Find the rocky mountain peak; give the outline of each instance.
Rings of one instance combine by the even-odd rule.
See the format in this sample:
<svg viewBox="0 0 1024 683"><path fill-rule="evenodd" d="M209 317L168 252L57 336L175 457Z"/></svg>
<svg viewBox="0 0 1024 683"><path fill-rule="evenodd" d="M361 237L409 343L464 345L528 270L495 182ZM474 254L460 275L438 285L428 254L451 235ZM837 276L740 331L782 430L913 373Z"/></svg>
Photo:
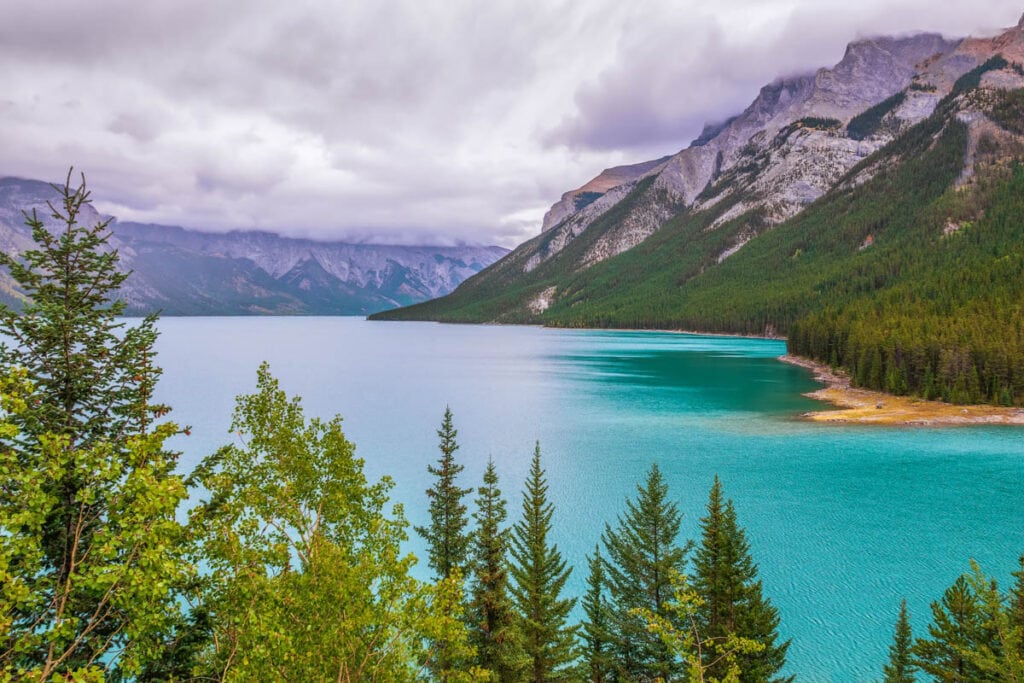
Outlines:
<svg viewBox="0 0 1024 683"><path fill-rule="evenodd" d="M598 175L580 187L563 194L560 200L552 206L543 218L542 233L558 224L568 216L579 211L611 190L615 188L634 181L648 174L656 171L668 161L669 156L636 164L613 167L604 170Z"/></svg>

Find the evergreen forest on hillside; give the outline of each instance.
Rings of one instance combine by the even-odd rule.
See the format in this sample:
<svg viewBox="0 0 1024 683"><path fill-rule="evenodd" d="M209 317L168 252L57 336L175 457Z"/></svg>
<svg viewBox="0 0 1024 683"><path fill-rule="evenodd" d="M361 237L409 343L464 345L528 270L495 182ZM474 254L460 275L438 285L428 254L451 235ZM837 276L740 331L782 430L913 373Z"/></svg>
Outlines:
<svg viewBox="0 0 1024 683"><path fill-rule="evenodd" d="M1007 63L994 58L965 75L929 117L853 168L835 188L786 222L768 230L760 208L710 227L743 197L735 179L725 176L706 191L724 196L709 210L696 213L684 209L638 246L583 270L569 268L600 234L619 222L648 189L648 178L555 256L525 274L508 258L472 278L448 296L405 309L377 314L378 319L428 319L455 322L541 323L550 326L701 330L709 332L787 336L790 352L846 369L856 386L959 403L1024 404L1024 151L1016 140L985 133L973 143L957 114L966 101L980 108L1005 131L1022 131L1024 91L977 90L981 74ZM866 136L897 101L886 101L849 123ZM549 290L559 293L545 310L536 312L523 304ZM753 235L741 250L723 260L719 256L738 239ZM975 146L972 166L965 169L965 150Z"/></svg>
<svg viewBox="0 0 1024 683"><path fill-rule="evenodd" d="M160 371L154 356L155 317L127 326L119 317L124 304L110 299L127 275L117 270L117 253L104 249L107 225L79 226L75 218L89 196L81 187L64 186L62 205L53 208L66 230L52 235L33 221L38 248L5 265L33 298L22 312L0 309L0 327L11 343L0 347L0 467L5 479L0 491L0 681L54 681L616 681L761 682L793 680L784 665L789 642L779 638L780 615L764 593L738 513L716 477L694 541L679 539L681 514L655 463L619 516L608 523L587 563L587 590L583 596L565 595L564 584L572 571L549 536L559 517L551 502L539 443L535 448L518 515L512 517L492 462L475 489L462 479L454 417L446 410L438 431L439 455L426 496L431 522L415 531L425 538L433 581L417 581L410 572L416 560L400 548L409 531L400 507L388 505L391 480L369 481L340 420L305 417L300 399L286 395L265 364L258 369L255 392L238 397L231 428L241 439L211 454L187 477L175 472L177 457L165 444L180 428L165 420L170 408L152 402ZM1013 586L1004 592L975 566L932 605L932 624L915 639L905 605L897 615L889 661L878 664L885 681L1008 681L1024 676L1024 559ZM185 523L176 516L191 491L201 492ZM577 600L585 616L577 625L569 617Z"/></svg>

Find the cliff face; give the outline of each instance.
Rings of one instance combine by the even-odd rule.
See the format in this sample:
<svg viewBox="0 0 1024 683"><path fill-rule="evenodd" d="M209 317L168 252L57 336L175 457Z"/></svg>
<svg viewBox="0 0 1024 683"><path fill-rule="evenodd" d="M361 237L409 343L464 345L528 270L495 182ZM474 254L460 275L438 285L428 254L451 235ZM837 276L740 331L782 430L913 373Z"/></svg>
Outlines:
<svg viewBox="0 0 1024 683"><path fill-rule="evenodd" d="M543 227L546 239L522 246L532 253L523 262L526 273L560 252L648 177L655 177L633 209L580 255L572 267L585 268L638 245L681 210L704 211L742 190L743 198L721 217L722 222L756 208L764 208L763 224L773 225L789 217L822 194L860 160L892 139L898 131L928 116L941 95L922 92L912 105L902 108L892 126L865 140L853 140L843 132L842 125L868 108L908 88L923 61L950 55L962 41L949 41L934 33L907 37L867 39L850 44L843 59L832 68L778 80L763 87L749 107L720 126L707 128L691 146L668 158L607 170L582 187L567 193L546 214ZM941 61L941 72L950 82L979 63L977 57ZM821 122L799 123L803 119L834 119L837 125L830 127ZM591 189L597 194L580 206L579 198Z"/></svg>
<svg viewBox="0 0 1024 683"><path fill-rule="evenodd" d="M509 251L503 248L470 246L452 247L374 245L294 239L267 232L247 231L212 233L174 227L113 221L110 246L118 250L123 268L134 272L119 292L132 314L160 310L169 314L364 314L443 296ZM0 248L14 255L34 246L22 212L35 209L49 229L57 229L45 204L57 196L50 184L32 180L0 178ZM90 226L103 219L90 205L83 211L82 222ZM2 289L13 293L12 283L4 282Z"/></svg>
<svg viewBox="0 0 1024 683"><path fill-rule="evenodd" d="M553 324L644 325L630 311L651 308L653 300L662 301L657 325L671 324L667 311L676 309L683 291L715 271L737 272L733 286L740 290L749 265L728 267L757 240L760 245L777 226L794 222L820 201L886 177L929 151L916 143L925 137L937 143L940 132L962 125L966 138L957 155L959 187L971 182L977 164L997 152L1005 157L1020 158L1022 127L1017 110L1016 91L1024 87L1024 27L1018 26L993 37L949 40L934 34L860 40L849 45L840 63L813 73L781 78L763 87L745 111L721 123L708 126L689 147L670 157L603 172L590 183L568 193L549 211L544 231L442 299L385 316L466 321L548 322ZM858 246L872 245L872 226L855 226ZM798 241L789 246L787 257L798 258L805 247ZM709 320L694 314L690 324L711 329ZM709 316L729 302L705 302ZM836 273L851 265L839 254Z"/></svg>

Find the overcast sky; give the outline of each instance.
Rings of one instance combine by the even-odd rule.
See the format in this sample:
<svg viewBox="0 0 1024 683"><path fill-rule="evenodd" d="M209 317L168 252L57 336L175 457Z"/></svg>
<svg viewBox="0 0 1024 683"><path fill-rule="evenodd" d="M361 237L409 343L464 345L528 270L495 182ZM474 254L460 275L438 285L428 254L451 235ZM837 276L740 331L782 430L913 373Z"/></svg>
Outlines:
<svg viewBox="0 0 1024 683"><path fill-rule="evenodd" d="M212 2L208 0L1 0L0 5L0 175L61 179L70 164L85 172L100 210L126 219L209 229L258 228L305 236L427 243L466 241L511 246L539 232L541 216L551 203L607 166L658 157L685 147L706 121L721 119L746 107L761 85L779 76L835 64L848 41L870 35L928 30L951 36L985 33L1016 23L1023 9L1018 0L665 0L561 2L556 0L357 0Z"/></svg>

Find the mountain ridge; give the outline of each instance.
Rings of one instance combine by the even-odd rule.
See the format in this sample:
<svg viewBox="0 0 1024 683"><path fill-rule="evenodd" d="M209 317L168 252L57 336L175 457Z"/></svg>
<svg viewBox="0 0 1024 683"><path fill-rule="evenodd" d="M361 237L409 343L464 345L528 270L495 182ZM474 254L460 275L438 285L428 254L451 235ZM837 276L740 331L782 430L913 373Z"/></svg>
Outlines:
<svg viewBox="0 0 1024 683"><path fill-rule="evenodd" d="M997 325L1014 306L997 303L980 283L959 293L949 285L952 272L965 282L978 283L976 273L1005 273L1005 263L1024 255L1012 236L1017 224L999 217L1024 215L1013 196L1024 146L1024 30L1018 26L993 37L949 40L933 34L856 41L834 68L772 81L741 114L705 132L656 171L619 185L472 278L447 297L372 317L376 319L424 319L460 322L507 322L571 326L684 329L729 333L789 335L791 351L848 368L858 385L949 400L1024 403L1024 322ZM1016 280L1004 278L988 287L1010 302L1018 295ZM871 305L895 292L901 297L880 314ZM880 329L898 325L900 330L876 335L861 321L872 318ZM945 305L920 308L921 297L939 296ZM963 325L961 318L988 332L984 339ZM947 270L940 272L926 265L931 259ZM935 332L944 325L956 333Z"/></svg>
<svg viewBox="0 0 1024 683"><path fill-rule="evenodd" d="M380 245L290 237L260 230L235 230L224 233L114 220L110 224L110 246L119 252L123 269L134 271L120 292L130 314L137 315L159 310L168 315L364 314L425 300L450 292L469 275L477 273L509 250L500 247ZM14 255L35 246L21 212L35 210L50 230L58 229L45 204L58 196L51 184L33 179L0 177L0 249ZM19 294L4 273L0 297L7 304L18 304ZM308 271L304 287L295 269L312 257L323 272ZM89 226L107 218L87 204L80 219Z"/></svg>

